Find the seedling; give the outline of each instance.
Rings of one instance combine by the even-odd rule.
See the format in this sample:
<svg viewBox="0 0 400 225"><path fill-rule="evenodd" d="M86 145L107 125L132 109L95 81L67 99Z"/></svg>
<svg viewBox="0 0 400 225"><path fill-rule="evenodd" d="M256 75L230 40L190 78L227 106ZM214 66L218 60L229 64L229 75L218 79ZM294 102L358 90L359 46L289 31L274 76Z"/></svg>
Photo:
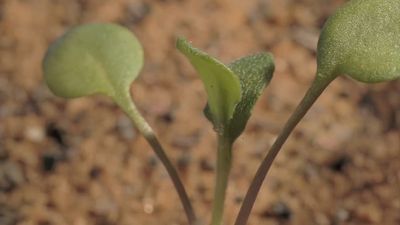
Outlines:
<svg viewBox="0 0 400 225"><path fill-rule="evenodd" d="M316 76L311 86L294 112L287 122L261 164L247 192L237 218L235 225L245 225L262 184L270 168L273 161L290 134L316 100L329 84L340 75L347 75L359 81L367 83L371 83L394 80L400 78L400 1L396 0L352 0L339 9L335 14L328 19L321 33L318 45L317 54L317 71Z"/></svg>
<svg viewBox="0 0 400 225"><path fill-rule="evenodd" d="M302 100L282 130L261 164L248 190L234 225L245 225L247 221L261 186L274 160L287 138L309 109L330 83L340 75L347 75L361 82L372 83L393 80L400 77L400 0L351 0L330 17L323 28L318 45L316 77ZM68 32L50 47L43 62L44 76L49 88L58 96L72 98L96 94L103 94L112 98L130 118L149 143L164 165L174 184L183 205L189 224L195 224L197 219L185 190L179 177L154 133L135 106L130 96L130 85L138 75L143 63L143 55L141 46L131 32L117 25L105 24L82 25ZM222 225L225 196L231 164L232 146L237 138L243 131L250 116L252 108L263 89L269 82L274 71L273 57L268 53L261 53L241 58L227 65L193 47L183 38L177 40L177 47L189 60L199 74L208 96L208 101L204 113L213 126L218 138L217 157L217 172L211 225Z"/></svg>
<svg viewBox="0 0 400 225"><path fill-rule="evenodd" d="M213 125L218 137L217 162L217 171L212 220L211 225L219 225L222 221L225 196L231 164L232 146L234 141L243 131L250 116L252 108L263 89L271 80L274 69L274 65L272 55L268 53L261 53L242 58L226 66L214 58L199 50L193 47L185 39L178 39L177 44L177 48L188 58L199 74L204 84L208 97L208 102L205 108L204 113L208 119Z"/></svg>
<svg viewBox="0 0 400 225"><path fill-rule="evenodd" d="M134 103L131 99L130 88L131 84L138 75L143 63L143 51L141 45L133 34L128 30L117 25L109 24L91 24L77 27L68 32L51 45L44 59L43 64L44 77L51 91L55 94L61 97L70 98L80 97L95 94L102 94L111 97L114 101L130 118L140 132L146 139L165 167L173 182L181 201L190 224L192 224L197 220L188 196L175 168L173 166L153 131L137 109Z"/></svg>

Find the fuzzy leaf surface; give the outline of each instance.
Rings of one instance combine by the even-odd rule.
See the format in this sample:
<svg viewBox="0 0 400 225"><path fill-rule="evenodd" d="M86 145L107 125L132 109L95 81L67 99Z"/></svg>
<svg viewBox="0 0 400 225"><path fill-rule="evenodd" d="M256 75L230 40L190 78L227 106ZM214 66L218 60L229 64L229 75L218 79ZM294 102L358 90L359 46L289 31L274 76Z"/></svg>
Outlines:
<svg viewBox="0 0 400 225"><path fill-rule="evenodd" d="M137 76L143 65L143 51L139 42L133 34L128 30L118 25L110 24L89 24L79 26L70 30L51 45L44 59L43 64L44 78L52 92L61 97L71 98L100 93L116 98L123 95L126 96L129 91L130 84Z"/></svg>
<svg viewBox="0 0 400 225"><path fill-rule="evenodd" d="M258 98L261 94L263 90L269 83L272 78L275 67L274 64L274 60L271 54L267 53L261 53L241 58L229 64L229 68L239 77L242 91L242 97L235 109L233 117L229 124L229 135L234 141L244 130L248 120L250 118L252 110Z"/></svg>
<svg viewBox="0 0 400 225"><path fill-rule="evenodd" d="M371 83L392 80L400 77L400 0L352 0L347 3L328 19L321 34L318 46L318 69L321 76L336 76L342 74L346 74L355 79L364 82Z"/></svg>

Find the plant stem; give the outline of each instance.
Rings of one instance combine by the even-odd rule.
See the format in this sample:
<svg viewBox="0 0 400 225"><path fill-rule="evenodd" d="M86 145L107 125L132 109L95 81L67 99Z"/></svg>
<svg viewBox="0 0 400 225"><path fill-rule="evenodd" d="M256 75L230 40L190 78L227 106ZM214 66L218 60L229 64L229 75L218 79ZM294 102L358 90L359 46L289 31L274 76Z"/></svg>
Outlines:
<svg viewBox="0 0 400 225"><path fill-rule="evenodd" d="M257 196L264 180L275 158L283 145L293 130L310 108L316 100L330 83L334 78L330 79L326 79L326 77L317 75L316 78L298 106L286 123L284 127L265 157L263 161L259 167L253 180L247 192L241 207L238 215L236 219L235 225L246 225L251 211L254 205Z"/></svg>
<svg viewBox="0 0 400 225"><path fill-rule="evenodd" d="M211 225L221 225L222 223L224 209L224 205L226 193L227 186L231 165L232 141L224 135L218 135L217 163L217 167L216 184L214 192L214 200L212 212L212 218Z"/></svg>
<svg viewBox="0 0 400 225"><path fill-rule="evenodd" d="M180 178L176 170L166 154L163 148L152 129L140 113L132 101L130 96L125 96L122 98L114 98L118 104L125 112L130 118L140 132L151 146L155 153L162 163L167 171L174 185L184 209L185 212L190 225L195 225L197 221L197 218L186 191Z"/></svg>

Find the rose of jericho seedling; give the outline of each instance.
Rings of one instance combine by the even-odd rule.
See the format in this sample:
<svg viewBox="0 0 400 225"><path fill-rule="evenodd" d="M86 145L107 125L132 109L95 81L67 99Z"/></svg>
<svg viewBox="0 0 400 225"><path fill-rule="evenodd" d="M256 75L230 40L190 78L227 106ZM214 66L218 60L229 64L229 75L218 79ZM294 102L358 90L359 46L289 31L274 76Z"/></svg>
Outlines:
<svg viewBox="0 0 400 225"><path fill-rule="evenodd" d="M245 225L247 221L261 186L269 170L273 161L284 143L290 134L316 100L331 82L339 76L345 74L356 80L367 83L373 83L392 80L400 78L400 0L352 0L339 9L335 14L330 17L324 26L319 39L317 54L317 71L315 79L302 100L292 115L287 122L276 140L268 152L257 172L248 190L238 215L235 225Z"/></svg>
<svg viewBox="0 0 400 225"><path fill-rule="evenodd" d="M218 137L216 180L211 225L219 225L222 223L225 198L232 158L232 146L234 142L243 131L250 116L253 107L265 86L268 84L272 77L274 70L274 64L272 55L268 53L261 53L241 58L227 65L225 65L216 59L193 47L185 39L178 39L177 44L177 48L186 56L197 71L204 84L208 97L208 102L204 110L205 116L213 125Z"/></svg>
<svg viewBox="0 0 400 225"><path fill-rule="evenodd" d="M53 93L61 97L69 98L73 98L95 94L102 94L111 97L124 112L128 115L142 135L144 136L153 149L155 153L163 164L171 178L179 196L190 224L194 224L197 219L188 196L180 179L177 172L173 166L151 128L144 119L131 99L130 86L138 75L143 65L143 52L142 47L134 35L128 30L120 26L111 24L90 24L76 27L65 34L54 43L50 47L43 62L44 77L47 84Z"/></svg>

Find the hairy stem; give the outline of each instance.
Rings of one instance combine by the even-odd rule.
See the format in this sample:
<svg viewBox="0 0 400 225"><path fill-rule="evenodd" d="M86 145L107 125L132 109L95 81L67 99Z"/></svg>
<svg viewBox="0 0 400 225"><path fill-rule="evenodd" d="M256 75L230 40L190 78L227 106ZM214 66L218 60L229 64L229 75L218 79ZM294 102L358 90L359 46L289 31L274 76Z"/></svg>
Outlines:
<svg viewBox="0 0 400 225"><path fill-rule="evenodd" d="M218 135L217 163L217 167L216 184L214 192L214 200L212 212L212 218L211 225L221 225L223 219L224 205L227 187L228 181L231 165L231 157L232 143L230 139L222 135Z"/></svg>
<svg viewBox="0 0 400 225"><path fill-rule="evenodd" d="M117 98L120 100L116 100L119 106L123 109L133 122L135 126L144 137L150 145L159 159L162 163L167 171L174 185L184 209L185 212L190 225L195 225L197 221L197 218L186 191L180 178L176 170L166 154L163 148L152 129L137 109L135 105L131 100L131 96L126 96L123 98Z"/></svg>
<svg viewBox="0 0 400 225"><path fill-rule="evenodd" d="M280 150L282 146L285 142L293 130L310 108L316 100L321 94L333 79L324 79L323 76L317 76L305 95L302 100L286 123L284 127L265 157L258 169L254 178L247 192L243 202L236 220L235 225L246 225L251 211L253 207L258 194L265 178L273 162Z"/></svg>

